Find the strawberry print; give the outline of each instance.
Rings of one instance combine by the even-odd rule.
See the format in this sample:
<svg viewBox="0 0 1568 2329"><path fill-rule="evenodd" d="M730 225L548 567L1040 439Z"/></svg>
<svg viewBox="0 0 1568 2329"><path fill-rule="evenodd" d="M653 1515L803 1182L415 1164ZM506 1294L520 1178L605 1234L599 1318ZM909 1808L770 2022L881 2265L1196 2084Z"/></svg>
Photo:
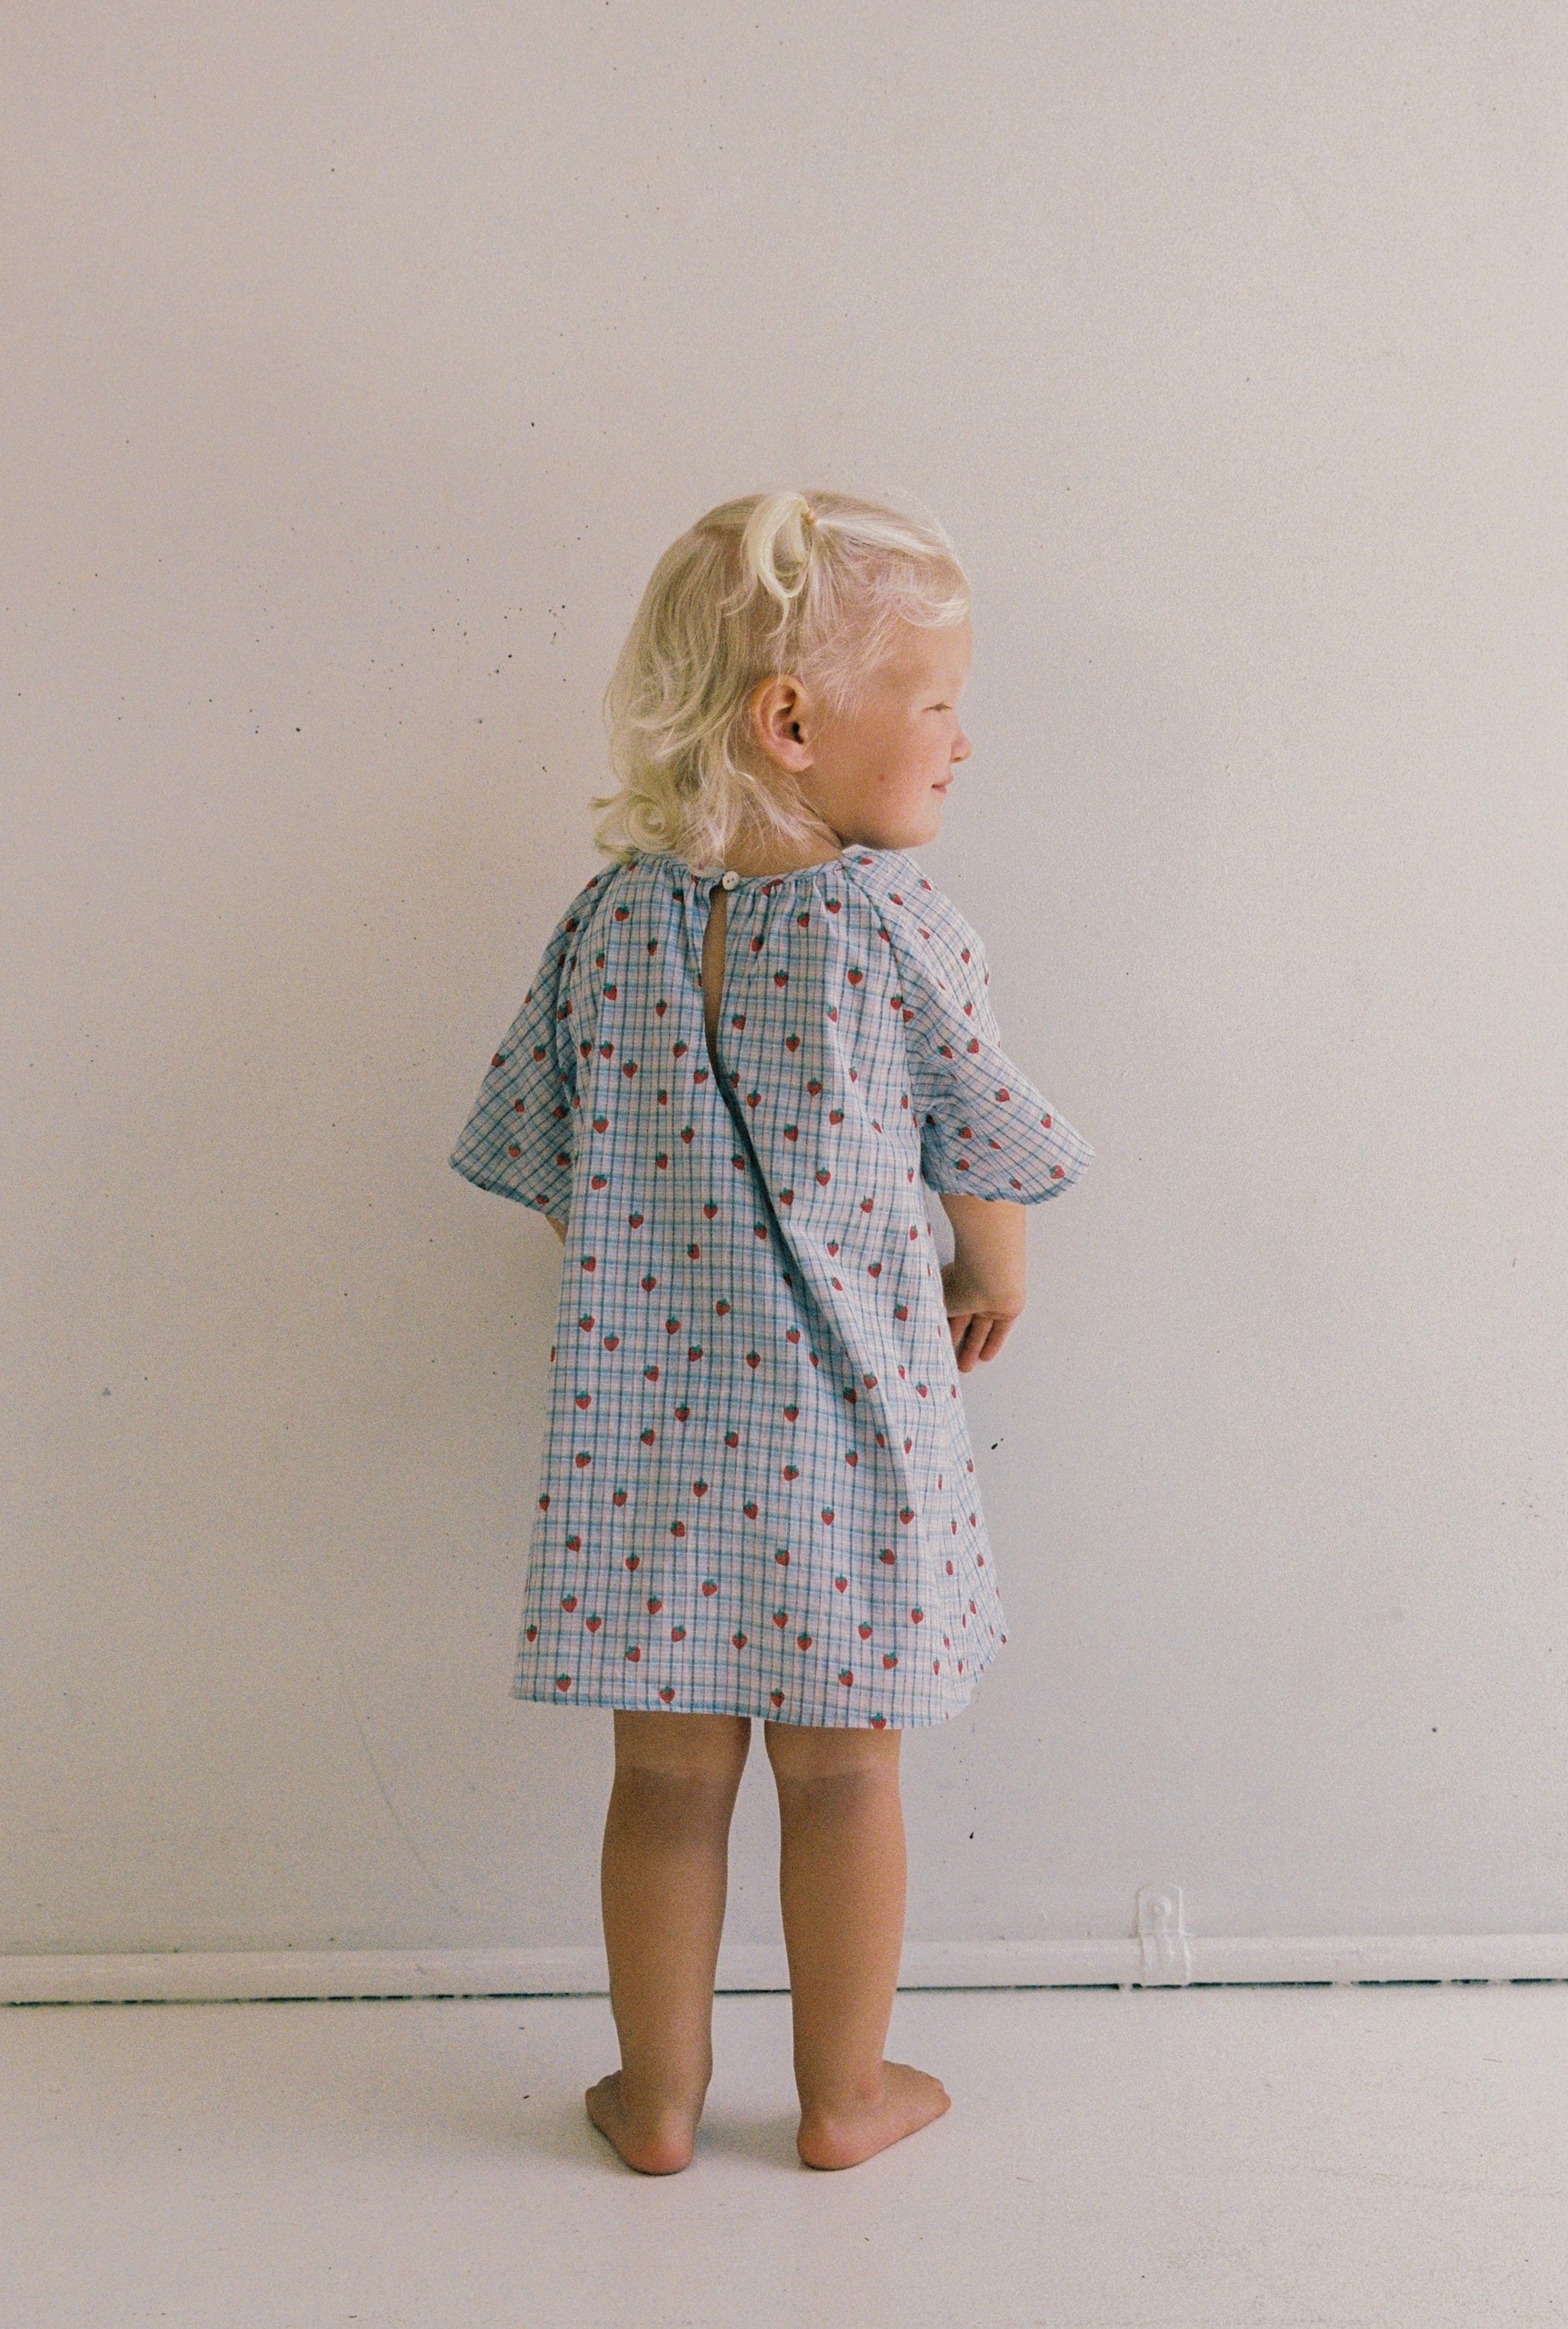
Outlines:
<svg viewBox="0 0 1568 2329"><path fill-rule="evenodd" d="M749 1714L794 1724L910 1728L943 1721L963 1707L1006 1638L930 1227L930 1193L963 1192L1033 1205L1058 1194L1082 1174L1093 1152L1002 1049L980 938L907 853L854 846L823 865L731 884L723 1015L709 1058L702 993L701 954L717 872L651 854L600 868L558 921L513 1024L494 1051L450 1164L474 1184L567 1223L548 1368L548 1419L531 1532L512 1694L549 1703Z"/></svg>

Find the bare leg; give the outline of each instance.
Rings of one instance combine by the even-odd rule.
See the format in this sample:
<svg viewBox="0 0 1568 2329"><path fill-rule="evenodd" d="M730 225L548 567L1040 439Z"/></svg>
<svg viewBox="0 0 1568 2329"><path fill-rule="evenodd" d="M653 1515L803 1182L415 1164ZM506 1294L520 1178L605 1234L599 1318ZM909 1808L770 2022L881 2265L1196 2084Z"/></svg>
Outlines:
<svg viewBox="0 0 1568 2329"><path fill-rule="evenodd" d="M689 2164L712 2069L713 1987L726 1900L728 1829L751 1736L748 1717L615 1711L616 1770L607 1814L601 1860L601 1897L612 2007L621 2049L621 2066L585 2092L588 2113L629 2165L649 2174L675 2172Z"/></svg>
<svg viewBox="0 0 1568 2329"><path fill-rule="evenodd" d="M801 2107L797 2149L806 2164L825 2169L853 2165L930 2122L951 2107L946 2090L934 2077L883 2057L902 1951L906 1891L906 1856L898 1772L899 1733L895 1730L823 1730L767 1722L764 1739L778 1786L781 1832L780 1896L793 2001L795 2070Z"/></svg>

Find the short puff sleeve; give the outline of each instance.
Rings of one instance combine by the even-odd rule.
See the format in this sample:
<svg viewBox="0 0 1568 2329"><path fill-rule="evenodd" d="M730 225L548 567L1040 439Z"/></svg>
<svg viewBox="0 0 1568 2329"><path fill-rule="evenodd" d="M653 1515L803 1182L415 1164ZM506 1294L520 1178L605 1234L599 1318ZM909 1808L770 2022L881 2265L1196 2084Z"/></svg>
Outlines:
<svg viewBox="0 0 1568 2329"><path fill-rule="evenodd" d="M520 1010L493 1055L472 1109L448 1162L477 1186L564 1221L569 1214L574 1166L579 1050L572 993L579 945L590 919L602 876L595 876L556 924Z"/></svg>
<svg viewBox="0 0 1568 2329"><path fill-rule="evenodd" d="M894 892L890 927L901 977L912 1101L921 1136L922 1180L937 1193L962 1193L1027 1205L1044 1202L1070 1186L1091 1163L1095 1152L1006 1054L990 1000L988 966L981 939L950 900L922 878L918 891Z"/></svg>

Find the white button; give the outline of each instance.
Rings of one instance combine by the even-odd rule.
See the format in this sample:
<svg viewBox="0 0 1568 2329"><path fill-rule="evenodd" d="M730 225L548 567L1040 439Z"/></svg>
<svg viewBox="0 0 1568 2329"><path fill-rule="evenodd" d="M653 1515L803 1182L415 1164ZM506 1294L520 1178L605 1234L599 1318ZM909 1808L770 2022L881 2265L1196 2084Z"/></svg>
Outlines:
<svg viewBox="0 0 1568 2329"><path fill-rule="evenodd" d="M727 891L732 890L738 883L739 877L737 872L732 870L729 870L724 872L722 877L722 886Z"/></svg>

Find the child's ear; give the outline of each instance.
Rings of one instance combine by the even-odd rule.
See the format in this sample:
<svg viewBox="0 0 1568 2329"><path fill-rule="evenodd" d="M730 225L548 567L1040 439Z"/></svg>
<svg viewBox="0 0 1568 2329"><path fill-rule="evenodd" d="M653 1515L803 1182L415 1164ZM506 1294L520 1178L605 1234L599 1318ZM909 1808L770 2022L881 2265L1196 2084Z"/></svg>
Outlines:
<svg viewBox="0 0 1568 2329"><path fill-rule="evenodd" d="M809 741L810 712L806 692L798 679L789 674L775 674L757 686L751 701L751 727L760 749L778 764L791 773L801 774L813 764Z"/></svg>

